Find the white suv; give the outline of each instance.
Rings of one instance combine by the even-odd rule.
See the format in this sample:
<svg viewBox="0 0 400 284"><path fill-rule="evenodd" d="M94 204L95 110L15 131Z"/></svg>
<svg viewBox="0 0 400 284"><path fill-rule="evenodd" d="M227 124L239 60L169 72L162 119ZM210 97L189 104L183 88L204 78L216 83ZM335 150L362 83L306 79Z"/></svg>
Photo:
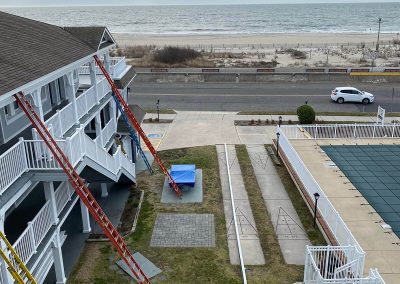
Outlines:
<svg viewBox="0 0 400 284"><path fill-rule="evenodd" d="M360 102L364 104L368 104L374 102L374 96L373 94L362 91L359 90L353 87L337 87L332 91L331 95L331 99L341 104L341 103L348 102Z"/></svg>

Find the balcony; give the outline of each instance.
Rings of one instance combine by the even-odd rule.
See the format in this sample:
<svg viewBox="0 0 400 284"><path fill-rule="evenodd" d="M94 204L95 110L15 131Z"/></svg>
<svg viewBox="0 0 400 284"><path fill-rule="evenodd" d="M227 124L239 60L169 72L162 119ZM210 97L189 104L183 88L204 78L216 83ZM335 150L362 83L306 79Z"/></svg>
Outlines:
<svg viewBox="0 0 400 284"><path fill-rule="evenodd" d="M75 125L77 121L81 119L91 111L107 94L111 92L111 88L106 79L104 78L97 82L96 86L97 87L93 86L86 90L78 96L76 100L77 110L77 119L75 115L74 103L72 101L47 120L45 121L45 125L49 128L54 136L59 138L63 137L65 133ZM97 96L96 93L96 87L97 89Z"/></svg>
<svg viewBox="0 0 400 284"><path fill-rule="evenodd" d="M21 140L6 152L0 156L0 196L16 181L27 171L61 171L61 167L51 153L43 140ZM102 170L104 174L110 177L118 177L121 173L121 169L131 180L135 180L135 166L121 150L120 148L111 156L104 148L99 145L84 133L84 128L80 127L72 136L62 140L56 140L59 146L67 156L72 165L75 167L82 161L87 158L94 162L97 167ZM105 137L111 139L113 134L110 130L110 122L103 130ZM109 141L105 138L104 141Z"/></svg>
<svg viewBox="0 0 400 284"><path fill-rule="evenodd" d="M110 76L115 79L115 78L119 78L123 76L125 72L129 67L130 66L127 66L125 57L113 57L111 58L110 71ZM89 64L84 64L86 65L81 66L79 71L79 75L90 75L90 71ZM99 75L103 75L103 74L98 66L96 66L96 74ZM104 61L102 61L103 63L104 65Z"/></svg>
<svg viewBox="0 0 400 284"><path fill-rule="evenodd" d="M50 230L54 223L53 218L51 211L51 202L49 199L42 208L36 215L31 222L29 222L27 227L13 245L13 247L24 263L28 263L28 262L37 251L38 248ZM57 212L59 216L67 204L72 198L74 191L72 187L69 182L64 182L56 189L55 193Z"/></svg>

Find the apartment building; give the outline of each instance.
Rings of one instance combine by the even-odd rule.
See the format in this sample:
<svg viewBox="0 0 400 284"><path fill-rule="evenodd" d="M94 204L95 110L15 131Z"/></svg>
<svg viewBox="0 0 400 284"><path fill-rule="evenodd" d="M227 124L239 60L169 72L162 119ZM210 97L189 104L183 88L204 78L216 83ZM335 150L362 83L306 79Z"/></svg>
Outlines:
<svg viewBox="0 0 400 284"><path fill-rule="evenodd" d="M91 231L90 221L88 209L82 204L67 180L66 176L12 95L21 91L25 94L46 126L68 157L75 169L88 184L100 186L103 199L108 197L107 184L123 182L136 183L135 167L136 155L135 146L130 139L122 138L123 150L117 134L118 122L120 114L112 96L111 87L95 63L93 56L97 55L103 62L126 101L128 97L129 86L134 76L134 70L126 64L125 58L111 58L109 52L116 44L110 32L104 27L60 27L0 12L0 216L0 228L39 283L43 283L50 271L55 272L56 283L66 283L63 246L70 236L67 228L79 226L80 232L87 233ZM0 259L0 283L14 283L3 259ZM70 216L71 211L80 206L79 220Z"/></svg>

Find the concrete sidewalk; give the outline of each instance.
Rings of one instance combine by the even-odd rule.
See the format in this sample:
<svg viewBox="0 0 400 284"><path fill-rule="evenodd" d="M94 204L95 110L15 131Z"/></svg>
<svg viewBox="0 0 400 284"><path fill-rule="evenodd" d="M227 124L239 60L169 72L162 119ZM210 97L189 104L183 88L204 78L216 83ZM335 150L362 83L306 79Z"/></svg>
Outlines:
<svg viewBox="0 0 400 284"><path fill-rule="evenodd" d="M198 120L228 120L232 121L237 120L253 120L257 121L259 119L265 121L266 119L278 121L280 115L238 115L238 112L226 112L204 111L177 111L176 110L177 114L160 114L160 119L181 120L185 120L189 119L191 120L195 118ZM316 118L321 121L356 121L361 123L364 122L372 123L376 122L376 116L352 116L348 115L344 116L317 115ZM297 121L298 119L297 115L281 115L284 122L290 120ZM400 117L385 117L385 123L390 123L394 120L400 120ZM145 117L146 119L151 118L156 119L158 114L152 113L147 113Z"/></svg>
<svg viewBox="0 0 400 284"><path fill-rule="evenodd" d="M149 123L143 124L144 131L151 136L158 136L151 141L158 150L162 150L220 144L272 144L272 139L276 138L276 125L262 126L234 126L234 120L258 120L273 119L278 122L278 115L260 116L256 116L238 115L234 112L198 112L180 111L176 114L160 114L161 119L173 119L172 123L165 124ZM322 116L318 119L334 121L358 121L361 123L373 123L377 119L373 117L338 116ZM283 115L283 120L293 119L292 121L298 120L296 116L291 116ZM387 123L399 118L391 117L386 119ZM146 114L146 117L156 117L156 114Z"/></svg>
<svg viewBox="0 0 400 284"><path fill-rule="evenodd" d="M228 145L227 147L229 160L233 195L235 203L237 220L244 262L246 265L261 265L265 264L265 261L256 226L249 200L244 184L234 145ZM223 197L223 201L227 231L228 244L230 260L231 264L239 265L240 264L234 223L233 218L231 200L228 177L224 145L217 145L217 150L220 174Z"/></svg>
<svg viewBox="0 0 400 284"><path fill-rule="evenodd" d="M311 245L307 235L301 222L271 160L268 155L264 145L246 145L247 150L264 200L272 222L285 262L289 264L304 265L305 261L305 253L306 245Z"/></svg>

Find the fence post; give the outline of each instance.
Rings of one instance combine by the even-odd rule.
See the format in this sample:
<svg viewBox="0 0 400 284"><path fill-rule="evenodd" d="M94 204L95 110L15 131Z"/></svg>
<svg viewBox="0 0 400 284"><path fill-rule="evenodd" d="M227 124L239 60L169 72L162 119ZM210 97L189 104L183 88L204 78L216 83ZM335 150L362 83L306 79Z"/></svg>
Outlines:
<svg viewBox="0 0 400 284"><path fill-rule="evenodd" d="M72 161L72 148L71 137L67 137L66 140L66 145L67 155L72 165L74 166L74 161Z"/></svg>
<svg viewBox="0 0 400 284"><path fill-rule="evenodd" d="M28 157L27 152L25 146L24 139L25 138L21 137L19 139L20 144L21 142L22 152L23 156L22 157L24 168L24 171L28 171L29 167L28 166Z"/></svg>
<svg viewBox="0 0 400 284"><path fill-rule="evenodd" d="M318 129L316 124L315 127L314 140L318 139L317 138L317 133Z"/></svg>
<svg viewBox="0 0 400 284"><path fill-rule="evenodd" d="M61 132L58 134L60 138L62 136L63 132L63 127L61 119L60 111L58 110L56 110L57 121L60 127L61 128L59 128Z"/></svg>
<svg viewBox="0 0 400 284"><path fill-rule="evenodd" d="M36 242L33 229L32 222L30 222L32 221L28 222L28 231L31 237L32 243L33 241L33 246L32 246L34 250L35 254L37 251L36 252L37 245L36 247Z"/></svg>
<svg viewBox="0 0 400 284"><path fill-rule="evenodd" d="M353 137L355 140L356 136L356 129L357 125L355 122L354 126L354 130Z"/></svg>
<svg viewBox="0 0 400 284"><path fill-rule="evenodd" d="M337 136L337 126L339 125L335 124L334 135L335 140Z"/></svg>
<svg viewBox="0 0 400 284"><path fill-rule="evenodd" d="M376 126L374 123L373 132L373 138L375 138L375 134Z"/></svg>
<svg viewBox="0 0 400 284"><path fill-rule="evenodd" d="M392 132L392 139L394 137L395 127L396 124L394 122Z"/></svg>
<svg viewBox="0 0 400 284"><path fill-rule="evenodd" d="M81 157L80 155L81 160L83 159L86 154L86 150L84 138L85 133L84 132L84 128L82 124L79 127L79 139L80 143Z"/></svg>

